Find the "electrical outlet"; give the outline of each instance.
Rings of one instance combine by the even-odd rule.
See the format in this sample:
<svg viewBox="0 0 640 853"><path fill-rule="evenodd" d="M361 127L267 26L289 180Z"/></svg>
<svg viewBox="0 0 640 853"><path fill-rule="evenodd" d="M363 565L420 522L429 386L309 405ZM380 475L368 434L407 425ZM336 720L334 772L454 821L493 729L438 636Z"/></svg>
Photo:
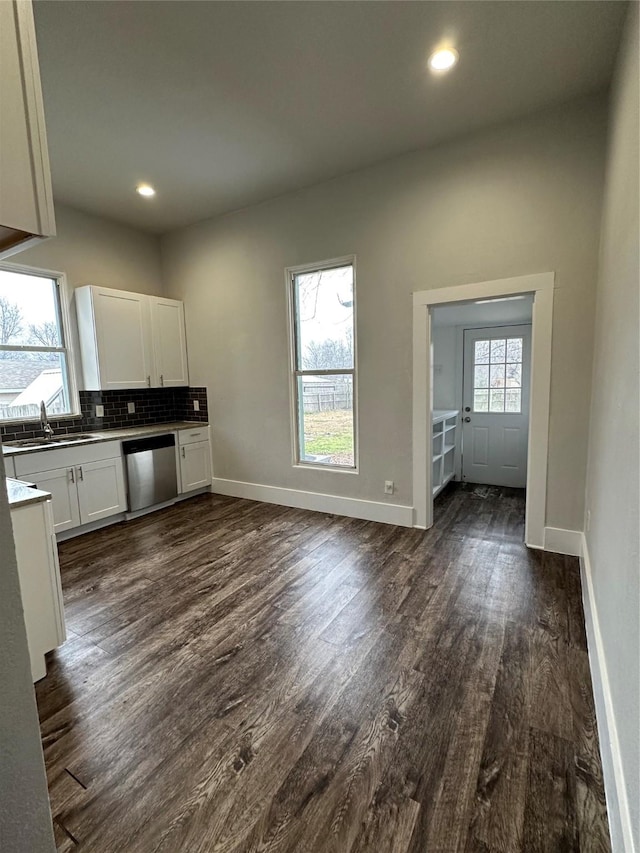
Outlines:
<svg viewBox="0 0 640 853"><path fill-rule="evenodd" d="M193 407L194 411L200 411L200 404L198 400L194 400L193 403Z"/></svg>
<svg viewBox="0 0 640 853"><path fill-rule="evenodd" d="M392 481L385 481L384 490L385 494L393 495L394 491L394 482Z"/></svg>
<svg viewBox="0 0 640 853"><path fill-rule="evenodd" d="M135 403L133 402L128 402L127 407L129 415L135 413Z"/></svg>
<svg viewBox="0 0 640 853"><path fill-rule="evenodd" d="M104 417L104 405L96 404L95 409L95 414L97 418L101 418Z"/></svg>
<svg viewBox="0 0 640 853"><path fill-rule="evenodd" d="M588 509L586 512L586 532L590 532L591 522L591 511Z"/></svg>

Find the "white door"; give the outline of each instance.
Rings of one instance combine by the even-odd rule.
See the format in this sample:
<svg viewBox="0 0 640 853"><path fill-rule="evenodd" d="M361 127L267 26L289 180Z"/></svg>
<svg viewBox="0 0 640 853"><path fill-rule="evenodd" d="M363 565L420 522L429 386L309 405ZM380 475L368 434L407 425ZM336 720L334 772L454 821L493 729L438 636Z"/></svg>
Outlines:
<svg viewBox="0 0 640 853"><path fill-rule="evenodd" d="M463 392L462 474L464 482L524 488L526 484L529 414L531 325L520 325L464 330Z"/></svg>
<svg viewBox="0 0 640 853"><path fill-rule="evenodd" d="M212 481L211 475L210 452L210 441L204 441L183 445L180 449L181 491L184 493L210 485Z"/></svg>
<svg viewBox="0 0 640 853"><path fill-rule="evenodd" d="M85 524L123 512L127 509L122 458L113 458L84 464L76 467L76 477L77 481L81 523Z"/></svg>
<svg viewBox="0 0 640 853"><path fill-rule="evenodd" d="M161 386L189 386L188 374L183 302L175 300L154 297L150 297L153 342L156 366L155 384Z"/></svg>
<svg viewBox="0 0 640 853"><path fill-rule="evenodd" d="M38 488L50 493L52 497L52 508L55 533L59 533L79 526L81 524L76 483L76 471L73 467L50 470L46 472L30 474L28 476L29 481L34 483Z"/></svg>
<svg viewBox="0 0 640 853"><path fill-rule="evenodd" d="M131 389L149 387L153 379L153 360L150 330L149 301L146 295L93 287L92 295L94 306L100 378L100 388L105 389Z"/></svg>

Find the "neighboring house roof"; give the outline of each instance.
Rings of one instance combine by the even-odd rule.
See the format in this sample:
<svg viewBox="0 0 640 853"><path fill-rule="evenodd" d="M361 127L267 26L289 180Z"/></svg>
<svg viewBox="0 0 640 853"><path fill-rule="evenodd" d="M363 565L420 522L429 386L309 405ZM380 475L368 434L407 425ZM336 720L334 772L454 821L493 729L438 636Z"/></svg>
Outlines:
<svg viewBox="0 0 640 853"><path fill-rule="evenodd" d="M40 374L31 383L27 388L12 401L11 406L14 407L38 404L42 401L48 406L56 399L63 389L62 371L58 368L41 370Z"/></svg>
<svg viewBox="0 0 640 853"><path fill-rule="evenodd" d="M58 362L53 362L39 360L11 359L0 359L0 389L5 392L12 390L17 394L31 384L42 372L42 371L51 367Z"/></svg>

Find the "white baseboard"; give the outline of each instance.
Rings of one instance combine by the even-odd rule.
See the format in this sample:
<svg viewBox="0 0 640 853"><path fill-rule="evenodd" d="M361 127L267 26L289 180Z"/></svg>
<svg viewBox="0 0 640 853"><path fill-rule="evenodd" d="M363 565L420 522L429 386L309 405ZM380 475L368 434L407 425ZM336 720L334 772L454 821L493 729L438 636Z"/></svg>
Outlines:
<svg viewBox="0 0 640 853"><path fill-rule="evenodd" d="M594 593L591 566L586 539L583 533L582 538L582 552L580 561L583 603L591 674L595 701L600 747L613 853L636 853L633 840L631 820L626 792L626 788L605 656Z"/></svg>
<svg viewBox="0 0 640 853"><path fill-rule="evenodd" d="M583 535L581 531L549 527L544 527L544 550L550 552L579 557L582 553L582 547Z"/></svg>
<svg viewBox="0 0 640 853"><path fill-rule="evenodd" d="M218 478L214 478L211 488L213 493L314 511L409 527L413 527L413 508L409 506L364 500L292 489Z"/></svg>

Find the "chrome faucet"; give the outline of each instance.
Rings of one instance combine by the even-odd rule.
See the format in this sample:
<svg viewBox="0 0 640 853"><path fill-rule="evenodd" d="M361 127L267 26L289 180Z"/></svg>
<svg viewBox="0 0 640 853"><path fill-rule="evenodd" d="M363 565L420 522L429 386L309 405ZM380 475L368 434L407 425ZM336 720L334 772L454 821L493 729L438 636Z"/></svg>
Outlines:
<svg viewBox="0 0 640 853"><path fill-rule="evenodd" d="M45 402L41 400L40 409L40 420L41 426L43 430L45 440L48 440L53 437L54 433L53 429L49 423L47 415Z"/></svg>

